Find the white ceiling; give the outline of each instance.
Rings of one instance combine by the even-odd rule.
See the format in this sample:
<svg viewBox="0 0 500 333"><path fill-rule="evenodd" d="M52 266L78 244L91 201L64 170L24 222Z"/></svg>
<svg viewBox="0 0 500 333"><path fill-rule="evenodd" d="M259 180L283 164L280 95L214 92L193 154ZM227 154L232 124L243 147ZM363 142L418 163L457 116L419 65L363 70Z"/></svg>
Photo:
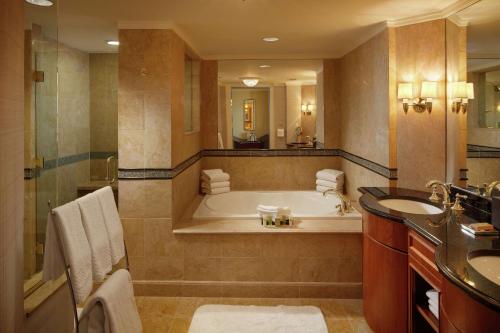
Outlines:
<svg viewBox="0 0 500 333"><path fill-rule="evenodd" d="M317 73L322 70L322 60L225 60L219 62L219 82L224 84L231 83L239 83L242 77L257 77L261 81L260 85L265 84L298 84L302 85L311 84L316 84ZM259 65L270 65L270 68L260 68Z"/></svg>
<svg viewBox="0 0 500 333"><path fill-rule="evenodd" d="M105 45L104 40L116 38L118 26L139 28L172 27L205 59L296 59L340 57L368 39L383 28L387 21L396 21L417 16L425 17L434 13L443 13L449 8L455 9L474 0L210 0L67 0L59 2L59 38L62 42L89 52L109 52L115 50ZM281 39L278 43L268 44L261 41L263 36L277 36Z"/></svg>

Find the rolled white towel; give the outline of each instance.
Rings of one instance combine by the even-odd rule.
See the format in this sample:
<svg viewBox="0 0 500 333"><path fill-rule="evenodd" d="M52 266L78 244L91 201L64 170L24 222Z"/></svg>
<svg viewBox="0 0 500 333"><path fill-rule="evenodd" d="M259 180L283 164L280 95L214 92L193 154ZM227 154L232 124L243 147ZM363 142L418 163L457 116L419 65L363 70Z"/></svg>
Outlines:
<svg viewBox="0 0 500 333"><path fill-rule="evenodd" d="M202 192L205 194L209 194L212 195L224 193L230 192L230 188L228 185L227 187L223 187L211 189L211 190L202 188Z"/></svg>
<svg viewBox="0 0 500 333"><path fill-rule="evenodd" d="M316 174L316 178L331 181L338 182L342 181L343 183L344 176L344 172L342 171L330 169L325 169L318 171Z"/></svg>
<svg viewBox="0 0 500 333"><path fill-rule="evenodd" d="M230 183L229 181L213 182L208 182L202 181L201 187L205 189L211 190L212 189L226 187L230 187Z"/></svg>
<svg viewBox="0 0 500 333"><path fill-rule="evenodd" d="M277 213L279 208L278 206L264 205L259 204L257 207L257 211L259 212L268 213Z"/></svg>
<svg viewBox="0 0 500 333"><path fill-rule="evenodd" d="M339 189L343 187L343 182L335 182L319 179L316 180L316 185L333 188Z"/></svg>
<svg viewBox="0 0 500 333"><path fill-rule="evenodd" d="M316 187L316 191L320 192L324 192L328 190L337 190L342 192L342 188L334 188L328 187L317 185Z"/></svg>
<svg viewBox="0 0 500 333"><path fill-rule="evenodd" d="M439 300L439 292L437 290L431 289L426 292L426 296L430 299L429 300L436 304L438 304Z"/></svg>
<svg viewBox="0 0 500 333"><path fill-rule="evenodd" d="M429 305L429 309L434 316L438 319L439 319L439 311L438 307L432 306L434 305Z"/></svg>
<svg viewBox="0 0 500 333"><path fill-rule="evenodd" d="M203 173L201 177L202 181L207 182L216 182L229 181L230 179L230 175L227 173L221 172L223 173L204 174Z"/></svg>

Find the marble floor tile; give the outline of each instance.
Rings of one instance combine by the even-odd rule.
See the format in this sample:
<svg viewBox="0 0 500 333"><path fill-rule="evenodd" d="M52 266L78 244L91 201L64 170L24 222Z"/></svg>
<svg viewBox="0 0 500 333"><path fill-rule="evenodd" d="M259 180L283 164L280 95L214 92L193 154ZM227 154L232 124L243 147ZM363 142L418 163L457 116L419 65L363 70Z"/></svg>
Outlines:
<svg viewBox="0 0 500 333"><path fill-rule="evenodd" d="M231 298L209 297L136 297L137 304L143 325L144 332L187 333L189 328L190 322L197 308L205 304L251 305L269 306L282 305L307 305L316 306L321 309L325 317L329 332L341 333L348 332L370 333L371 331L363 317L362 304L362 300L350 299L333 299L277 298Z"/></svg>

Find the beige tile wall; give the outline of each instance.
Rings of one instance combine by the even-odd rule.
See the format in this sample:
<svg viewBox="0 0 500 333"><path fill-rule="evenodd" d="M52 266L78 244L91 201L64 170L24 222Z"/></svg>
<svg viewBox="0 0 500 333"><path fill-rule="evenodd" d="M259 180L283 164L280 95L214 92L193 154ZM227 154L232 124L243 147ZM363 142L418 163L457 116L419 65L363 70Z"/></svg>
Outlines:
<svg viewBox="0 0 500 333"><path fill-rule="evenodd" d="M468 175L468 179L467 183L476 186L481 186L485 183L490 183L499 180L500 176L500 158L467 158Z"/></svg>
<svg viewBox="0 0 500 333"><path fill-rule="evenodd" d="M303 129L303 137L308 136L312 137L316 135L316 119L317 111L316 109L309 115L302 113L301 118L301 126ZM302 105L307 104L312 104L316 107L317 103L316 102L316 86L314 85L301 86L301 101Z"/></svg>
<svg viewBox="0 0 500 333"><path fill-rule="evenodd" d="M200 106L201 128L201 149L217 149L218 145L217 137L218 127L218 61L212 60L202 60L200 68L200 88L201 100L202 102Z"/></svg>
<svg viewBox="0 0 500 333"><path fill-rule="evenodd" d="M325 59L323 62L323 86L324 132L324 147L329 149L341 147L341 120L340 97L340 59Z"/></svg>
<svg viewBox="0 0 500 333"><path fill-rule="evenodd" d="M340 157L298 157L294 157L204 157L202 161L202 168L206 169L221 168L231 176L231 188L234 190L315 190L315 173L319 170L326 168L340 169L341 164Z"/></svg>
<svg viewBox="0 0 500 333"><path fill-rule="evenodd" d="M172 181L172 211L174 226L179 224L184 214L193 203L200 192L200 184L199 180L202 161L198 161L175 177Z"/></svg>
<svg viewBox="0 0 500 333"><path fill-rule="evenodd" d="M342 159L341 164L341 169L344 171L346 176L344 188L350 199L357 202L361 194L358 190L359 187L366 186L379 186L384 187L391 186L389 179L379 175L357 164L345 159Z"/></svg>
<svg viewBox="0 0 500 333"><path fill-rule="evenodd" d="M0 332L22 332L23 311L23 203L24 127L24 72L23 67L24 31L23 0L5 0L0 2L0 65L0 131L0 212L0 286Z"/></svg>

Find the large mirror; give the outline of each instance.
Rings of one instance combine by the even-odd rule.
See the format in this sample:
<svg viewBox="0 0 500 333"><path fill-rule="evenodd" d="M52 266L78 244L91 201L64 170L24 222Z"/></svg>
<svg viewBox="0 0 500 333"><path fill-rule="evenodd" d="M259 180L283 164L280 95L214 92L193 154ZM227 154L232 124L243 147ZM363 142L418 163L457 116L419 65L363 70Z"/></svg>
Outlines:
<svg viewBox="0 0 500 333"><path fill-rule="evenodd" d="M496 0L483 0L466 9L459 14L461 18L469 22L467 30L467 81L474 84L474 99L469 101L469 105L467 109L467 159L468 179L467 184L470 189L484 194L485 185L500 179L500 3Z"/></svg>
<svg viewBox="0 0 500 333"><path fill-rule="evenodd" d="M322 76L323 64L322 60L225 60L219 62L219 103L218 126L218 149L309 149L322 148L324 140L322 82Z"/></svg>
<svg viewBox="0 0 500 333"><path fill-rule="evenodd" d="M51 6L38 6L25 2L25 164L24 256L24 286L26 296L42 284L43 257L49 208L62 205L99 188L111 184L117 196L116 176L118 141L117 101L118 71L118 46L107 44L108 40L117 39L118 29L110 27L107 33L99 36L77 29L69 29L58 22L68 22L64 8L64 2L56 2Z"/></svg>

